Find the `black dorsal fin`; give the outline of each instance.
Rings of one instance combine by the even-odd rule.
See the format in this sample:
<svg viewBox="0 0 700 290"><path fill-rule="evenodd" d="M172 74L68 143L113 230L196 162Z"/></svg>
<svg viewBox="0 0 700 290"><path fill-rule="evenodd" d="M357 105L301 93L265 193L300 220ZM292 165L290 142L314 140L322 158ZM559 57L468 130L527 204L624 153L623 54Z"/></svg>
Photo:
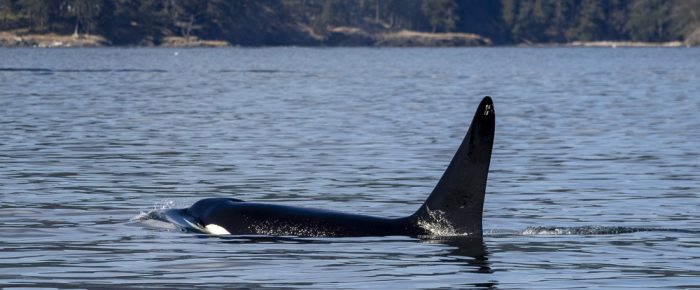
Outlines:
<svg viewBox="0 0 700 290"><path fill-rule="evenodd" d="M481 102L476 112L466 135L449 165L441 178L426 201L411 218L416 223L428 222L447 222L449 227L456 234L467 234L482 235L482 219L484 198L491 155L493 146L495 125L495 112L492 100L487 96Z"/></svg>

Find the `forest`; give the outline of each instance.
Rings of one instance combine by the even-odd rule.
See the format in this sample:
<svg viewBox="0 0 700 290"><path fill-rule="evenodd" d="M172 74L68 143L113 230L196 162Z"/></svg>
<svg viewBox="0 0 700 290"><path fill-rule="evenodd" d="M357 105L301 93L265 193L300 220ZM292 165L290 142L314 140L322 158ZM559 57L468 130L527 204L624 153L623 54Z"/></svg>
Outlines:
<svg viewBox="0 0 700 290"><path fill-rule="evenodd" d="M276 45L326 45L334 27L349 27L368 33L375 33L406 30L431 33L461 32L477 34L501 45L516 44L563 43L600 40L657 42L678 41L700 37L700 0L497 0L491 1L473 0L224 0L0 0L0 30L17 34L101 35L114 45L159 45L165 37L171 36L209 40L222 40L234 45L253 46Z"/></svg>

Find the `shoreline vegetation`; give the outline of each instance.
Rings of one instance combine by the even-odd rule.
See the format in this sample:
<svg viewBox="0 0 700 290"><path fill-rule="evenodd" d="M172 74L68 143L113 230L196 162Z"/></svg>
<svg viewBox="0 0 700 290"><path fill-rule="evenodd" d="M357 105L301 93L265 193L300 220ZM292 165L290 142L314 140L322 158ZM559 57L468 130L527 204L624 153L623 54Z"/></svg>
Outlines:
<svg viewBox="0 0 700 290"><path fill-rule="evenodd" d="M491 40L475 34L461 33L431 33L403 30L398 32L369 34L356 28L341 27L333 29L328 42L323 45L305 45L309 46L338 47L461 47L494 46ZM39 34L17 34L9 32L0 32L0 47L22 47L55 48L83 47L87 48L106 47L115 47L111 42L101 35L60 35L55 33ZM637 47L667 47L671 48L684 47L694 47L699 45L681 41L659 42L625 41L576 41L567 43L526 43L516 44L516 46L527 47L606 47L610 48ZM186 37L176 36L163 37L160 45L136 45L135 47L156 47L195 48L209 47L214 48L239 46L224 40L202 40L195 36ZM126 47L134 47L133 44Z"/></svg>
<svg viewBox="0 0 700 290"><path fill-rule="evenodd" d="M352 46L383 47L547 46L599 47L687 47L700 45L700 0L543 0L539 1L523 0L468 1L450 0L211 0L0 0L0 47L102 47L107 46L152 47L299 46L345 47Z"/></svg>
<svg viewBox="0 0 700 290"><path fill-rule="evenodd" d="M492 46L491 40L475 34L461 33L430 33L404 30L396 32L390 32L370 34L356 28L340 27L332 29L327 41L319 45L301 45L303 46L356 47L364 46L371 47L452 47L475 46ZM0 47L38 47L43 48L66 47L109 47L114 45L104 37L97 35L60 35L55 33L41 34L17 34L9 32L0 32ZM195 36L184 37L178 36L169 36L163 38L158 45L135 45L145 47L227 47L236 46L224 40L202 40Z"/></svg>

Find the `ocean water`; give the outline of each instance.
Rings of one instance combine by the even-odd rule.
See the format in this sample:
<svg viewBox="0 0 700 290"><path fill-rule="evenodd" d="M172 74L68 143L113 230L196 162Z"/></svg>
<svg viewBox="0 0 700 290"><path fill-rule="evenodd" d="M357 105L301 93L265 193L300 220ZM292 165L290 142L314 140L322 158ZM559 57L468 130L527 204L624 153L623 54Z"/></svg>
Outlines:
<svg viewBox="0 0 700 290"><path fill-rule="evenodd" d="M0 286L7 288L122 288L141 287L164 288L422 288L565 289L639 288L677 289L700 288L700 48L509 48L373 49L369 48L85 49L20 49L0 49ZM220 237L184 232L153 217L161 209L186 207L204 197L221 197L331 209L390 217L406 216L417 209L436 183L463 137L480 98L492 95L497 113L496 137L485 204L483 241L458 237L372 237L368 238Z"/></svg>

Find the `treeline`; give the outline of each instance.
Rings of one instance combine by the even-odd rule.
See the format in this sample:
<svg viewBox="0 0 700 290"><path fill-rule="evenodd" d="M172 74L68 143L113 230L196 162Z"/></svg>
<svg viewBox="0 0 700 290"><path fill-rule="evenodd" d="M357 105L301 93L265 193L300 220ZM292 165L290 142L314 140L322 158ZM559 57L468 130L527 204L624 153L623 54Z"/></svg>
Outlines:
<svg viewBox="0 0 700 290"><path fill-rule="evenodd" d="M549 1L543 0L533 1L503 0L501 3L502 19L509 30L510 38L516 42L561 42L603 40L666 41L683 40L700 27L700 1L696 0L570 0Z"/></svg>
<svg viewBox="0 0 700 290"><path fill-rule="evenodd" d="M369 33L396 31L404 29L427 32L458 32L475 33L491 39L497 44L520 43L543 43L602 40L659 41L684 40L694 33L700 35L700 0L461 0L172 0L0 0L0 30L22 33L99 34L118 45L158 45L166 36L196 37L200 39L218 39L241 45L306 45L323 44L331 28L345 26L360 28Z"/></svg>

